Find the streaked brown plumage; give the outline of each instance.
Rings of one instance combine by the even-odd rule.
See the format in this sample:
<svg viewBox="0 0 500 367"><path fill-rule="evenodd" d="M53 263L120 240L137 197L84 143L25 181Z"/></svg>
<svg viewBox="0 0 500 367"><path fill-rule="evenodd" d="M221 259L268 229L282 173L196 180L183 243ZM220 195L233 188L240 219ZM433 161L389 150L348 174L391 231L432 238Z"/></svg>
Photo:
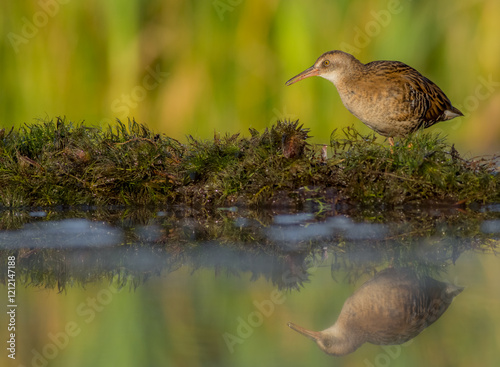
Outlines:
<svg viewBox="0 0 500 367"><path fill-rule="evenodd" d="M292 323L288 323L289 327L314 340L325 353L336 356L340 356L354 352L359 347L366 342L378 345L401 344L413 338L438 319L447 309L454 298L464 289L451 284L441 282L429 277L419 278L412 270L390 268L380 272L372 279L365 283L346 300L338 318L334 325L322 331L317 332L308 330Z"/></svg>
<svg viewBox="0 0 500 367"><path fill-rule="evenodd" d="M388 137L392 145L392 138L405 136L421 128L427 128L438 122L452 119L459 116L463 116L462 112L453 106L448 98L440 88L413 68L401 62L395 61L375 61L364 64L351 55L342 51L335 50L327 52L320 56L313 66L287 81L285 85L290 85L305 78L313 76L320 76L332 82L336 87L343 103L349 111L369 127L381 135Z"/></svg>

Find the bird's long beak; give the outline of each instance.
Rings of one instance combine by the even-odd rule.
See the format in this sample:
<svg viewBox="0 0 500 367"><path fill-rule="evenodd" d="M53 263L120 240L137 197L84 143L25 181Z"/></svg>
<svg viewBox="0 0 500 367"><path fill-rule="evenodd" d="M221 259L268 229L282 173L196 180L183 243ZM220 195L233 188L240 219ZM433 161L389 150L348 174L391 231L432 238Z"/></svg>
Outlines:
<svg viewBox="0 0 500 367"><path fill-rule="evenodd" d="M291 322L290 321L287 325L292 329L309 338L315 341L317 341L320 337L321 336L320 332L312 331L306 329L295 324Z"/></svg>
<svg viewBox="0 0 500 367"><path fill-rule="evenodd" d="M286 82L287 87L288 86L306 78L319 75L319 69L318 69L313 66L295 76Z"/></svg>

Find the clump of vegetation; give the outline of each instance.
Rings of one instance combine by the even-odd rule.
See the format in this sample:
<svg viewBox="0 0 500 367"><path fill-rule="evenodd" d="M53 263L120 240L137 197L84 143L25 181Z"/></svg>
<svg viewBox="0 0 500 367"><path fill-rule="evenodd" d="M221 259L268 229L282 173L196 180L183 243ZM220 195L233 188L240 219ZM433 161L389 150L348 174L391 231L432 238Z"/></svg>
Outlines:
<svg viewBox="0 0 500 367"><path fill-rule="evenodd" d="M428 134L417 134L402 140L392 149L376 141L374 136L362 136L352 128L345 129L342 136L332 133L330 146L333 153L328 159L306 141L310 132L297 122L281 121L262 133L250 128L250 137L243 137L238 134L220 136L216 134L213 140L198 140L190 136L185 144L161 134L156 134L136 121L129 121L127 125L119 121L115 126L104 129L77 124L58 119L54 122L43 122L0 133L0 203L5 207L70 205L142 205L168 203L208 206L234 205L253 206L299 206L312 201L321 205L342 202L366 205L382 205L419 204L431 202L458 203L498 201L500 197L500 180L495 171L495 159L468 160L463 158L439 136Z"/></svg>
<svg viewBox="0 0 500 367"><path fill-rule="evenodd" d="M178 178L175 169L185 148L178 141L152 132L143 125L131 121L127 126L120 122L115 126L104 130L79 124L67 123L59 118L55 123L51 122L23 126L18 130L12 130L8 133L3 132L0 142L0 184L3 188L0 193L1 203L5 206L35 206L101 204L131 204L138 203L147 204L171 199L171 182Z"/></svg>
<svg viewBox="0 0 500 367"><path fill-rule="evenodd" d="M344 183L343 194L365 204L374 203L385 203L394 205L409 203L463 203L497 201L500 196L498 192L500 180L497 174L495 157L468 160L461 157L455 148L447 143L445 138L435 135L424 133L415 134L399 141L397 145L391 149L376 143L375 136L361 136L353 127L343 130L345 138L337 138L334 130L331 137L331 145L335 151L334 157L341 159L336 172L339 176L337 184Z"/></svg>

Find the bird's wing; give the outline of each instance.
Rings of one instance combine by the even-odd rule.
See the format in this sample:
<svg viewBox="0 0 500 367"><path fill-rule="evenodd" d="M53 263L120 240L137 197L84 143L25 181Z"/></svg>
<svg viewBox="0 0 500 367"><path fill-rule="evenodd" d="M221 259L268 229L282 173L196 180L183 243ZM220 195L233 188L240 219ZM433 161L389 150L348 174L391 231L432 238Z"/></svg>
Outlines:
<svg viewBox="0 0 500 367"><path fill-rule="evenodd" d="M452 106L451 102L445 94L437 85L414 69L406 65L406 68L401 68L401 78L405 81L410 92L410 97L415 104L415 107L420 114L424 127L430 126L437 122L447 120L457 116L463 115L459 110Z"/></svg>
<svg viewBox="0 0 500 367"><path fill-rule="evenodd" d="M398 97L404 105L407 105L410 110L411 115L419 120L421 124L416 128L424 127L428 127L439 121L450 119L453 113L457 115L463 115L460 111L453 106L448 98L440 88L430 80L411 67L401 62L393 61L377 61L369 64L378 64L372 66L380 73L385 74L386 78L400 83L401 88L398 88L401 94ZM452 114L445 113L445 111L450 111Z"/></svg>

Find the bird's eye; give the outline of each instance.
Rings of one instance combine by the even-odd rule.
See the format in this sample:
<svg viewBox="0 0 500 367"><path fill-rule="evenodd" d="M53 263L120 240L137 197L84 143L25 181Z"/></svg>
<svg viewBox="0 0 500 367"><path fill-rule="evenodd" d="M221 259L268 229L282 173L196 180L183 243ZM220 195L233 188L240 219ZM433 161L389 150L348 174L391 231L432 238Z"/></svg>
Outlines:
<svg viewBox="0 0 500 367"><path fill-rule="evenodd" d="M324 60L323 62L323 66L327 67L330 63L330 61L328 60Z"/></svg>

